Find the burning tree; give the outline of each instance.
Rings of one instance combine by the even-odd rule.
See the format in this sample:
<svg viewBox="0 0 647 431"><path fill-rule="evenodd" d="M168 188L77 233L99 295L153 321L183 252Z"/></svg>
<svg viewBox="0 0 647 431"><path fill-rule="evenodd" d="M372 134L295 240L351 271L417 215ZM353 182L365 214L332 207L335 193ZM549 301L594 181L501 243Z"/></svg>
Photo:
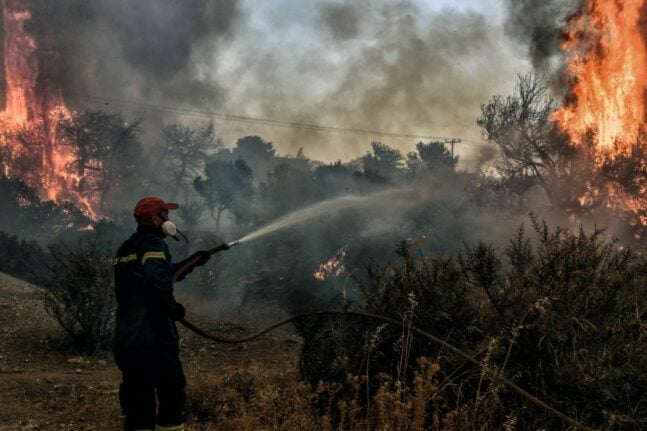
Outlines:
<svg viewBox="0 0 647 431"><path fill-rule="evenodd" d="M3 171L6 176L20 179L36 190L42 200L64 200L74 202L89 215L96 217L92 204L77 191L77 184L81 179L67 167L74 157L70 149L57 139L57 124L60 119L69 116L69 111L63 99L60 84L40 72L44 64L54 64L56 59L49 50L39 46L34 36L27 31L28 24L31 19L31 13L27 8L26 2L19 0L8 0L3 3L3 26L5 34L4 64L6 85L5 109L2 115L4 134L0 144L11 153L11 157L3 157ZM28 161L28 167L21 164Z"/></svg>
<svg viewBox="0 0 647 431"><path fill-rule="evenodd" d="M572 78L572 87L564 105L558 108L548 92L548 81L534 74L520 75L513 95L507 97L495 96L482 109L482 114L477 122L483 129L487 139L499 148L501 157L499 171L522 191L536 183L544 188L552 204L578 215L608 210L631 225L637 238L642 235L647 224L647 136L644 95L647 87L644 65L647 53L640 27L642 1L629 2L626 6L591 0L570 20L563 45L569 64L568 70Z"/></svg>
<svg viewBox="0 0 647 431"><path fill-rule="evenodd" d="M563 45L568 61L568 70L573 82L568 100L553 116L562 131L568 135L573 145L579 148L590 147L600 176L586 184L587 190L581 201L583 207L601 202L607 207L620 210L632 225L637 227L637 236L647 227L647 157L646 112L647 72L644 67L647 62L646 36L644 29L645 1L633 0L620 3L597 0L589 0L577 15L570 18Z"/></svg>
<svg viewBox="0 0 647 431"><path fill-rule="evenodd" d="M138 138L141 121L135 121L129 124L119 114L108 114L101 111L85 111L80 113L75 113L61 119L57 125L60 139L72 149L73 158L68 162L67 168L75 171L79 181L76 186L79 192L96 198L97 209L103 212L104 207L108 193L114 188L126 188L131 185L137 173L138 160L142 153L142 148Z"/></svg>
<svg viewBox="0 0 647 431"><path fill-rule="evenodd" d="M87 217L96 220L101 216L108 193L115 188L132 181L137 157L142 152L138 141L139 121L128 124L120 116L98 112L75 112L69 109L64 99L61 84L50 72L57 69L59 58L49 39L38 40L30 27L32 15L28 7L29 3L23 0L5 0L3 4L4 52L4 74L6 85L5 109L0 116L0 125L3 131L0 137L0 151L3 175L8 178L21 181L34 190L41 201L52 201L58 204L70 203L79 208Z"/></svg>

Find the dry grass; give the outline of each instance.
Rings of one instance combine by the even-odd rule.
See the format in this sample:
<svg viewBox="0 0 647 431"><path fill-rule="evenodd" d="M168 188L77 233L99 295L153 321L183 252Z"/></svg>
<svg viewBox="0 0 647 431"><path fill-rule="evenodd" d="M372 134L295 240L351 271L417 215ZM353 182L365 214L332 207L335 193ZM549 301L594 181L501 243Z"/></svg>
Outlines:
<svg viewBox="0 0 647 431"><path fill-rule="evenodd" d="M210 374L201 379L194 379L189 388L189 421L193 430L301 430L306 429L329 430L441 430L500 429L493 425L489 425L488 415L503 402L498 394L499 388L491 386L469 404L448 403L458 389L440 373L440 365L425 358L420 358L410 386L401 384L384 373L376 377L376 390L365 403L366 376L347 376L344 382L319 383L314 389L300 380L296 374L284 374L259 366L217 374ZM513 428L516 417L506 418L506 424ZM320 399L335 400L321 408ZM341 389L347 396L340 400L336 396Z"/></svg>

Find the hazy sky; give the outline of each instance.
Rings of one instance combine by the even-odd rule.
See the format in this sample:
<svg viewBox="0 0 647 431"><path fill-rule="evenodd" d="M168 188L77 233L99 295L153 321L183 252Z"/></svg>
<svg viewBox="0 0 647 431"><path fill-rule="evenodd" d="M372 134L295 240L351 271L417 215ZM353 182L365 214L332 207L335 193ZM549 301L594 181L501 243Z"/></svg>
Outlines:
<svg viewBox="0 0 647 431"><path fill-rule="evenodd" d="M210 15L195 16L196 7L167 0L140 0L133 9L108 0L87 5L96 10L91 21L83 21L88 14L71 21L66 15L55 21L56 29L71 28L65 46L69 46L74 91L191 110L215 112L288 122L418 135L462 138L471 141L456 148L465 160L482 137L475 123L481 107L492 95L510 93L516 74L530 69L526 48L513 41L504 31L505 7L511 0L479 1L365 0L195 0L191 4L205 4ZM256 134L274 143L279 152L295 154L302 147L306 156L324 161L349 160L365 154L375 139L406 152L413 150L418 139L326 132L215 119L217 133L231 147L239 137ZM197 116L152 112L146 115L162 117L163 121L177 121L196 124L206 120ZM43 10L43 21L57 11ZM77 55L81 49L88 55Z"/></svg>
<svg viewBox="0 0 647 431"><path fill-rule="evenodd" d="M219 111L292 122L312 123L345 128L353 128L421 135L457 137L479 142L481 134L475 122L482 105L494 94L510 92L516 74L530 67L522 49L517 49L502 30L503 9L499 1L354 1L245 0L242 4L242 24L233 39L227 41L204 73L225 87L225 97ZM414 148L417 139L356 135L270 127L246 123L218 122L218 128L228 145L242 134L258 134L271 141L282 151L295 153L302 146L307 156L328 161L354 158L367 152L371 140L380 140L405 152Z"/></svg>

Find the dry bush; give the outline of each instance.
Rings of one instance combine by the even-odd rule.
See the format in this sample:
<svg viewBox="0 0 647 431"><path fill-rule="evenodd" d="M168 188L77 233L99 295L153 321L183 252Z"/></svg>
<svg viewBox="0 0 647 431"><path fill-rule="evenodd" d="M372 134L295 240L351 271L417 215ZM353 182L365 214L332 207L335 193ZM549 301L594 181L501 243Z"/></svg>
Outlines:
<svg viewBox="0 0 647 431"><path fill-rule="evenodd" d="M255 366L221 374L208 374L198 381L191 381L188 390L188 421L192 429L199 431L218 430L375 430L445 430L496 429L475 421L471 414L478 409L481 413L480 420L488 416L488 410L502 402L495 391L487 391L479 396L477 409L460 409L456 404L446 405L444 391L452 391L451 385L444 383L439 373L440 365L421 357L410 386L398 385L390 375L382 374L376 377L378 383L376 391L369 403L364 404L360 401L366 389L366 376L347 376L340 382L320 382L314 388L298 380L297 376L271 372ZM341 386L349 397L333 401ZM332 402L322 408L316 407L316 399L326 399Z"/></svg>
<svg viewBox="0 0 647 431"><path fill-rule="evenodd" d="M65 332L71 346L85 353L93 353L110 349L113 340L114 316L116 305L114 294L112 256L110 252L93 241L84 241L73 247L62 244L50 247L54 262L50 270L52 276L45 282L45 303L47 311L55 318Z"/></svg>
<svg viewBox="0 0 647 431"><path fill-rule="evenodd" d="M312 412L310 405L312 394L308 387L294 378L280 374L275 374L256 367L229 372L205 375L202 380L189 382L188 393L188 408L187 412L191 429L200 430L247 430L272 429L318 429L319 420Z"/></svg>
<svg viewBox="0 0 647 431"><path fill-rule="evenodd" d="M597 230L588 234L581 230L575 233L559 228L551 231L546 224L532 220L537 239L533 245L520 228L506 250L503 269L490 272L481 264L495 253L481 246L466 252L461 263L469 282L484 293L493 311L483 325L489 324L489 334L501 340L499 349L493 353L493 361L520 384L573 417L591 425L615 428L639 429L647 424L647 409L642 399L647 382L647 326L645 322L647 299L647 262L645 257L619 246L614 240L605 240L603 231ZM526 413L520 416L520 424L535 425L539 423L557 424L553 419L537 409L526 409ZM487 288L481 278L489 272L492 283Z"/></svg>
<svg viewBox="0 0 647 431"><path fill-rule="evenodd" d="M403 262L372 276L373 286L367 290L366 310L402 321L401 328L355 318L337 319L300 330L306 336L301 363L301 374L311 384L319 380L338 385L325 401L335 406L353 399L353 388L346 375L361 376L364 388L358 399L372 424L382 420L371 408L379 400L390 400L388 412L397 412L401 405L389 399L396 394L411 396L418 375L418 363L421 357L434 357L439 389L433 402L425 404L424 427L454 427L458 429L543 428L558 429L565 426L560 420L500 385L492 383L475 367L468 365L437 346L411 335L413 325L437 336L464 350L489 367L497 370L549 404L588 425L616 429L640 429L647 424L647 408L643 399L647 378L647 326L644 321L647 310L647 261L645 257L621 247L599 230L590 233L569 231L559 228L553 230L533 219L535 235L531 241L520 228L502 253L485 244L465 248L456 258L439 256L412 258L405 245L399 251ZM389 429L407 429L412 424L390 423ZM343 415L333 409L333 423L338 424ZM400 421L404 416L394 413Z"/></svg>

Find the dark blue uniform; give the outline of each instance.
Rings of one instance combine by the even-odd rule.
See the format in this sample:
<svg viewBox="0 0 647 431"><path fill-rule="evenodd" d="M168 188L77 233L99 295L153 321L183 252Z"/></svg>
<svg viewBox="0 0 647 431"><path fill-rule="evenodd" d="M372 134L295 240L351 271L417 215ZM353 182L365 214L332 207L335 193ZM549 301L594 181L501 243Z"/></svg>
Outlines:
<svg viewBox="0 0 647 431"><path fill-rule="evenodd" d="M120 387L120 399L123 411L126 416L125 430L154 429L155 423L171 427L167 429L183 430L184 412L186 399L185 390L186 382L179 356L178 334L174 319L178 306L173 295L172 276L184 262L173 264L164 236L160 229L139 225L136 233L122 244L115 259L115 285L117 302L115 352L116 362L123 374L123 382ZM159 403L159 412L156 416L156 395Z"/></svg>

